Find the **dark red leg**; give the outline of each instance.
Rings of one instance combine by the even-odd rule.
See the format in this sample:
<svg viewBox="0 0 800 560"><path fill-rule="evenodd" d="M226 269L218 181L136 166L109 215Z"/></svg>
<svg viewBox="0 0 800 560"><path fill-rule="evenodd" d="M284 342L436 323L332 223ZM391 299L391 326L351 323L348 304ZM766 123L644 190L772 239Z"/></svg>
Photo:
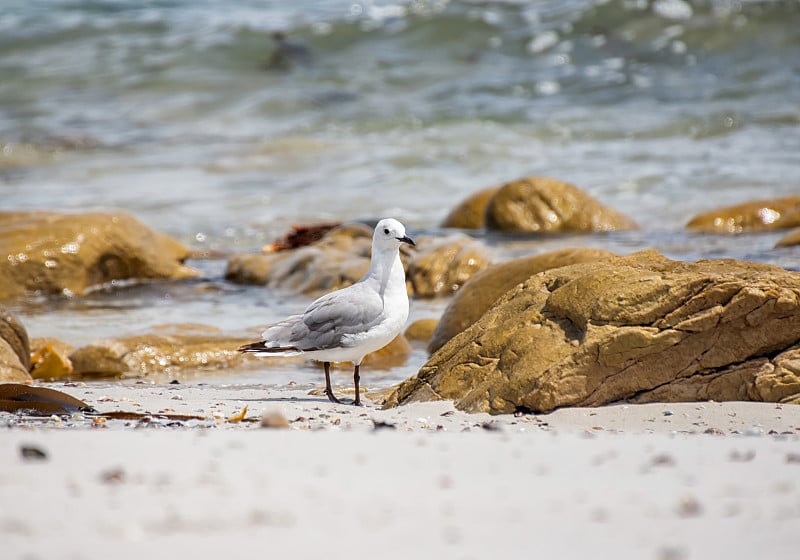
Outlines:
<svg viewBox="0 0 800 560"><path fill-rule="evenodd" d="M330 401L336 403L341 403L334 395L331 385L330 376L330 362L325 361L327 362L323 362L325 373L326 386L325 393Z"/></svg>

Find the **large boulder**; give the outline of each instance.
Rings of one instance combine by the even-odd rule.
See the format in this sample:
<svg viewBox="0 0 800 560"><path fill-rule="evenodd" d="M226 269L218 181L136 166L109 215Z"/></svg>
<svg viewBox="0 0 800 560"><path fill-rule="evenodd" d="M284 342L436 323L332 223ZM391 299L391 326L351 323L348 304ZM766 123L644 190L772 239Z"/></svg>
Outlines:
<svg viewBox="0 0 800 560"><path fill-rule="evenodd" d="M447 216L442 223L442 227L448 228L471 229L482 229L485 225L485 211L488 204L492 197L496 194L500 187L492 187L477 192L471 195L452 210Z"/></svg>
<svg viewBox="0 0 800 560"><path fill-rule="evenodd" d="M531 177L506 184L499 188L487 205L485 217L487 229L514 232L573 233L605 232L612 231L637 229L636 224L621 213L604 205L574 185L550 178L542 177Z"/></svg>
<svg viewBox="0 0 800 560"><path fill-rule="evenodd" d="M0 212L0 300L20 297L29 294L82 294L89 288L118 280L141 279L180 279L195 276L196 272L182 263L190 255L187 248L172 238L154 231L126 213L114 213L64 214L52 212Z"/></svg>
<svg viewBox="0 0 800 560"><path fill-rule="evenodd" d="M697 232L720 233L735 233L769 231L800 227L800 197L795 196L776 199L753 201L710 211L696 216L687 224L687 228Z"/></svg>
<svg viewBox="0 0 800 560"><path fill-rule="evenodd" d="M31 377L28 372L30 365L30 349L27 331L14 314L4 307L0 305L0 382L19 382L30 381Z"/></svg>
<svg viewBox="0 0 800 560"><path fill-rule="evenodd" d="M458 408L473 412L508 413L520 409L545 412L564 406L595 406L621 401L749 400L800 403L800 274L769 265L730 260L701 261L694 263L674 262L651 251L628 256L562 267L533 276L504 295L472 326L449 341L413 377L403 382L387 401L388 406L419 400L453 399Z"/></svg>
<svg viewBox="0 0 800 560"><path fill-rule="evenodd" d="M433 333L428 346L428 351L433 353L453 337L467 328L480 318L491 305L510 289L532 276L546 270L577 263L597 260L614 256L613 253L601 249L585 248L570 248L519 258L492 266L474 275L457 293L445 310Z"/></svg>
<svg viewBox="0 0 800 560"><path fill-rule="evenodd" d="M417 248L409 254L407 269L407 281L411 285L413 295L417 297L431 297L450 294L456 291L476 273L490 265L490 255L483 244L467 236L460 235L440 238L430 237L421 237L417 242Z"/></svg>

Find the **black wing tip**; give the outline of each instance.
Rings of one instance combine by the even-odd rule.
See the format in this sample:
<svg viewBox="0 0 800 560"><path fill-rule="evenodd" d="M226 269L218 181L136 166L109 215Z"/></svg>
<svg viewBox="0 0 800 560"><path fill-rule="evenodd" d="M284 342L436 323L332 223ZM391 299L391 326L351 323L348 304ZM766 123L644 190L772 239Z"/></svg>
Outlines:
<svg viewBox="0 0 800 560"><path fill-rule="evenodd" d="M291 346L287 347L268 347L265 340L252 343L238 347L238 352L243 353L278 353L292 351L299 351L296 347Z"/></svg>

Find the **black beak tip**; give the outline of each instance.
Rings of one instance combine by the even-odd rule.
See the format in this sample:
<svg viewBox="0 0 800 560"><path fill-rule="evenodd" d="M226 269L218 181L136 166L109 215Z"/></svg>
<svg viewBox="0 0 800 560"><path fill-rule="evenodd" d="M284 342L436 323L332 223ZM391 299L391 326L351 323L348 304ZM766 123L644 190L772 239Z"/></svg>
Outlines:
<svg viewBox="0 0 800 560"><path fill-rule="evenodd" d="M416 246L414 241L409 237L406 236L397 238L400 242L406 243L414 247Z"/></svg>

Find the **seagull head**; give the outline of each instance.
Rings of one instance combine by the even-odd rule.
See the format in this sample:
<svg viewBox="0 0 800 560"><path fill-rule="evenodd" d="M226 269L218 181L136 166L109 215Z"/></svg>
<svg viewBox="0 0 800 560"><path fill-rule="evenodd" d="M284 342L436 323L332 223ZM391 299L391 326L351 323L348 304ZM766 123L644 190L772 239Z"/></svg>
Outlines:
<svg viewBox="0 0 800 560"><path fill-rule="evenodd" d="M405 226L395 219L387 218L379 221L375 228L373 239L373 247L380 248L395 248L404 243L415 246L414 241L406 235Z"/></svg>

